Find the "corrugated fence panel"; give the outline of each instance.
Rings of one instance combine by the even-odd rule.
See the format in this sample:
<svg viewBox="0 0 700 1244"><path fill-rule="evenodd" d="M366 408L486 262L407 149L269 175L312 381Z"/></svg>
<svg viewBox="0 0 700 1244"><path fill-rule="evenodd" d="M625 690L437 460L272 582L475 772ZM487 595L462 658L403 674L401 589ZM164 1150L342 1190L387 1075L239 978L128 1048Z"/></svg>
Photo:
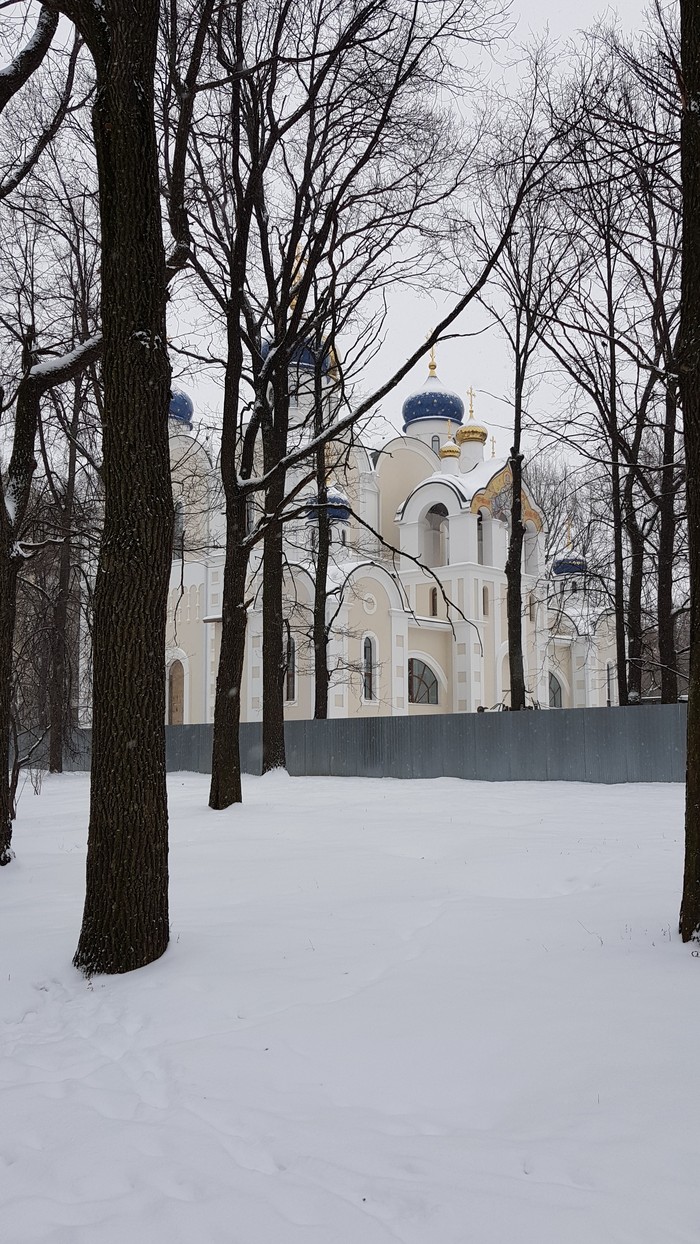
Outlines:
<svg viewBox="0 0 700 1244"><path fill-rule="evenodd" d="M544 780L610 783L635 782L683 782L685 775L686 704L616 708L347 719L287 723L285 729L288 769L293 776L316 775L421 778L448 776L487 781ZM166 726L166 762L168 771L211 772L212 725ZM261 773L262 739L261 723L243 723L239 731L242 771L257 774ZM64 768L78 771L90 768L90 731L77 731Z"/></svg>

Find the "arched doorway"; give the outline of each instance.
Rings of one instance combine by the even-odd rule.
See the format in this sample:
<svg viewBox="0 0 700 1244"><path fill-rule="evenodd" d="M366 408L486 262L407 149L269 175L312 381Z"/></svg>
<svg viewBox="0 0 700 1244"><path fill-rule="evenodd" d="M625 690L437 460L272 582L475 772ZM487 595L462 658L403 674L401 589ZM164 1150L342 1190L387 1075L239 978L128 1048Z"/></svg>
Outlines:
<svg viewBox="0 0 700 1244"><path fill-rule="evenodd" d="M168 680L168 725L182 725L184 721L184 669L182 663L176 659L170 666Z"/></svg>

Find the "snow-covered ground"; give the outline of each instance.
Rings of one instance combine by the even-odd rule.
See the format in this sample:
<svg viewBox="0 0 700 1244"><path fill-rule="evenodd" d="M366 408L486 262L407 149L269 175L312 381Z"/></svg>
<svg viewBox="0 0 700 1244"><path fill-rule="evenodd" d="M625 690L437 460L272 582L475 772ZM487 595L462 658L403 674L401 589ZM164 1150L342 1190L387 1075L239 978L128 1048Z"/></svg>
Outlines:
<svg viewBox="0 0 700 1244"><path fill-rule="evenodd" d="M45 780L40 797L25 789L16 832L17 861L0 873L0 1241L4 1244L557 1244L695 1244L700 1240L700 1082L700 960L675 937L682 863L682 788L333 779L247 779L244 807L217 815L206 810L207 778L177 773L169 781L172 822L172 945L162 961L130 976L86 982L70 967L81 911L88 780L78 774Z"/></svg>

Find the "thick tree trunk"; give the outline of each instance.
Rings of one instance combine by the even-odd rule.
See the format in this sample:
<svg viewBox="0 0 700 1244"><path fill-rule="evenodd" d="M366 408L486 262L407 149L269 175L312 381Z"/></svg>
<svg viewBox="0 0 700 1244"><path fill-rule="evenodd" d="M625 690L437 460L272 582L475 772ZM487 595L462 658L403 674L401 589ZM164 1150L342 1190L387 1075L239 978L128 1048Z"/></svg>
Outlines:
<svg viewBox="0 0 700 1244"><path fill-rule="evenodd" d="M677 410L675 390L669 385L666 392L666 409L663 456L664 468L661 474L658 508L659 512L659 537L657 579L657 615L661 697L662 703L676 703L678 698L677 656L674 620L673 581L676 528L675 451L675 437Z"/></svg>
<svg viewBox="0 0 700 1244"><path fill-rule="evenodd" d="M284 727L284 682L285 670L283 596L283 524L278 521L271 525L264 537L263 600L263 671L262 773L286 766ZM284 480L283 475L267 493L267 513L273 513L284 495Z"/></svg>
<svg viewBox="0 0 700 1244"><path fill-rule="evenodd" d="M12 838L12 815L9 773L10 722L13 660L13 643L16 607L17 564L11 559L11 549L5 547L0 558L0 762L2 769L0 776L0 866L8 864L12 858L11 844Z"/></svg>
<svg viewBox="0 0 700 1244"><path fill-rule="evenodd" d="M221 641L216 690L209 807L220 810L242 801L239 731L241 710L241 689L245 654L246 622L245 592L249 557L241 545L245 529L246 504L244 497L239 497L237 506L229 506L230 517L227 527L226 558L224 570Z"/></svg>
<svg viewBox="0 0 700 1244"><path fill-rule="evenodd" d="M103 441L105 516L95 592L93 638L93 713L91 789L86 898L81 933L74 963L87 974L126 972L158 958L168 945L168 831L165 768L165 630L173 519L167 428L170 375L165 339L165 276L153 95L159 0L133 0L126 8L113 2L100 7L101 27L89 32L98 74L93 120L98 166L102 245L102 296L104 408Z"/></svg>
<svg viewBox="0 0 700 1244"><path fill-rule="evenodd" d="M525 707L525 687L522 630L522 555L524 532L522 521L522 455L519 451L519 435L516 444L512 447L509 462L512 478L511 526L505 571L507 586L507 624L510 680L510 706L512 711L522 711Z"/></svg>
<svg viewBox="0 0 700 1244"><path fill-rule="evenodd" d="M684 882L680 916L680 931L684 941L700 941L700 611L697 606L700 583L700 10L696 0L681 0L681 62L683 101L681 133L683 207L682 289L679 358L680 394L683 411L687 474L687 499L691 585L690 672L688 715L686 796L686 844Z"/></svg>

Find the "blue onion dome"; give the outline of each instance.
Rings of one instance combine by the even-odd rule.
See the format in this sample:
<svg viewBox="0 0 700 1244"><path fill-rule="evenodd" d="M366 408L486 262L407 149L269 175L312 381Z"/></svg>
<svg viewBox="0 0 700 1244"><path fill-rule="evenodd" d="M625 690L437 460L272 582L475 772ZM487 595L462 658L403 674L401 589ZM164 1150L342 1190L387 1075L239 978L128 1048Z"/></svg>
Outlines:
<svg viewBox="0 0 700 1244"><path fill-rule="evenodd" d="M327 488L328 508L328 513L331 522L349 523L350 519L350 508L347 496L337 485L332 484Z"/></svg>
<svg viewBox="0 0 700 1244"><path fill-rule="evenodd" d="M422 389L407 398L403 403L402 412L405 432L413 422L422 419L436 419L449 420L456 425L461 425L464 414L464 403L458 395L447 390L437 376L434 349L431 353L428 377Z"/></svg>
<svg viewBox="0 0 700 1244"><path fill-rule="evenodd" d="M318 350L307 342L301 342L293 350L290 357L290 364L304 371L315 372L318 366L323 375L328 375L333 365L333 350L325 345ZM267 358L272 348L272 343L266 339L262 339L260 351L263 361Z"/></svg>
<svg viewBox="0 0 700 1244"><path fill-rule="evenodd" d="M327 499L326 507L330 522L346 524L350 522L351 512L347 496L336 484L329 484L326 491ZM306 514L307 522L315 522L320 508L318 496L314 496L310 502Z"/></svg>
<svg viewBox="0 0 700 1244"><path fill-rule="evenodd" d="M587 564L585 557L571 550L568 550L563 553L555 555L552 565L552 573L556 576L574 576L586 574Z"/></svg>
<svg viewBox="0 0 700 1244"><path fill-rule="evenodd" d="M190 430L192 429L192 420L194 412L194 405L192 400L188 394L182 391L176 390L172 390L169 406L169 418Z"/></svg>

